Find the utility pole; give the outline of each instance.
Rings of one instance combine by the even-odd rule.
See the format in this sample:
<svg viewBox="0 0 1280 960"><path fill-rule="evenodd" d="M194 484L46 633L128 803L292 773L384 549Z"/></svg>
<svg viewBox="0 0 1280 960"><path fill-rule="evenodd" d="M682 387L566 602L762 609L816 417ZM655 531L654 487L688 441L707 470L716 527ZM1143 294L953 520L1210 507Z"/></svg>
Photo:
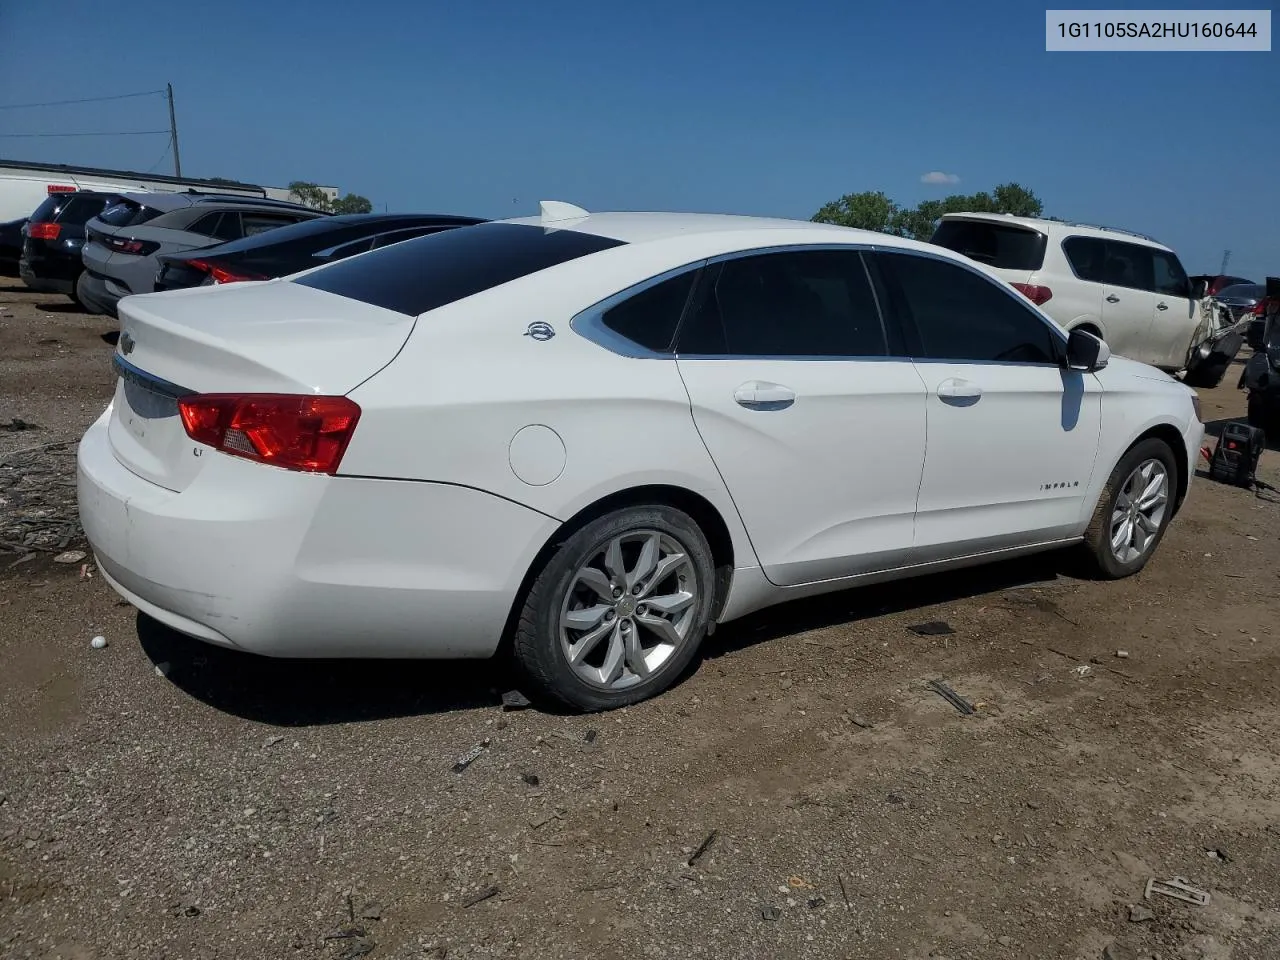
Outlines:
<svg viewBox="0 0 1280 960"><path fill-rule="evenodd" d="M1225 275L1227 267L1231 254L1231 249L1225 249L1219 275Z"/></svg>
<svg viewBox="0 0 1280 960"><path fill-rule="evenodd" d="M171 138L174 166L175 177L181 177L181 169L177 128L172 83L167 83L167 93Z"/></svg>

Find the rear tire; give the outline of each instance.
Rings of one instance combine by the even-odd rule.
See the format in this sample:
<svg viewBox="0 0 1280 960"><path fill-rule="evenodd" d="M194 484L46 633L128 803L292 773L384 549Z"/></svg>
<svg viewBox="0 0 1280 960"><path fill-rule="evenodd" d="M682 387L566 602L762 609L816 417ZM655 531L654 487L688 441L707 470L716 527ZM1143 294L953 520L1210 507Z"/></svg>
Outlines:
<svg viewBox="0 0 1280 960"><path fill-rule="evenodd" d="M692 517L664 504L624 508L587 523L558 546L528 589L512 638L514 662L528 684L527 694L551 704L587 712L611 709L636 703L662 692L680 677L695 655L710 621L716 582L711 551L707 539Z"/></svg>
<svg viewBox="0 0 1280 960"><path fill-rule="evenodd" d="M103 315L104 311L96 307L91 298L86 298L84 294L84 286L86 281L87 273L82 272L77 279L73 299L80 304L85 311L94 315Z"/></svg>
<svg viewBox="0 0 1280 960"><path fill-rule="evenodd" d="M1165 441L1151 438L1134 445L1118 462L1104 487L1085 536L1084 545L1094 573L1105 579L1119 579L1135 574L1145 567L1161 541L1173 514L1177 492L1177 468L1174 453Z"/></svg>
<svg viewBox="0 0 1280 960"><path fill-rule="evenodd" d="M84 274L82 270L71 284L71 290L66 293L69 299L83 310L85 306L79 295L79 278Z"/></svg>

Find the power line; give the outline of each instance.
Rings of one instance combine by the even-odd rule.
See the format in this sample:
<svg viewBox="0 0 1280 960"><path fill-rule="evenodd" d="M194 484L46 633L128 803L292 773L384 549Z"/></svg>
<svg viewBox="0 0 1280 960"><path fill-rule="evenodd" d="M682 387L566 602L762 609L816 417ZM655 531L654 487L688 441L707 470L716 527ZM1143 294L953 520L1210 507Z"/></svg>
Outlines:
<svg viewBox="0 0 1280 960"><path fill-rule="evenodd" d="M32 108L118 100L155 95L165 95L164 89L117 95L71 99L38 103L14 104L0 105L0 110Z"/></svg>
<svg viewBox="0 0 1280 960"><path fill-rule="evenodd" d="M64 133L0 133L0 138L23 138L78 137L126 136L170 134L171 130L132 131L104 132Z"/></svg>

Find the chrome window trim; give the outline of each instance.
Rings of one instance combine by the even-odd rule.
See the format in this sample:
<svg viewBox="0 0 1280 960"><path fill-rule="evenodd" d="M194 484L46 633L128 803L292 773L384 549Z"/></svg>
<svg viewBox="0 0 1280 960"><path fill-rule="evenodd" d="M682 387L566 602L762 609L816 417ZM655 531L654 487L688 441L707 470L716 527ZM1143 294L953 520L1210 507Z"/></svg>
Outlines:
<svg viewBox="0 0 1280 960"><path fill-rule="evenodd" d="M738 360L814 362L895 362L950 363L991 366L1061 367L1061 363L1051 364L1014 361L982 361L960 358L913 357L909 355L865 355L831 356L700 354L681 353L677 350L664 352L648 349L611 330L603 324L602 316L607 310L653 286L691 271L742 258L777 253L835 251L891 254L922 257L940 261L970 272L989 284L1002 295L1008 297L1045 327L1065 351L1068 336L1022 295L958 255L946 256L929 251L859 241L855 243L817 243L775 244L719 254L671 269L626 288L581 311L570 320L570 328L586 339L617 355L633 359ZM885 322L885 305L880 303L874 283L870 283L882 326Z"/></svg>
<svg viewBox="0 0 1280 960"><path fill-rule="evenodd" d="M120 377L125 380L136 384L154 393L158 393L176 400L183 397L193 395L193 391L148 373L126 360L117 352L113 357L113 366Z"/></svg>

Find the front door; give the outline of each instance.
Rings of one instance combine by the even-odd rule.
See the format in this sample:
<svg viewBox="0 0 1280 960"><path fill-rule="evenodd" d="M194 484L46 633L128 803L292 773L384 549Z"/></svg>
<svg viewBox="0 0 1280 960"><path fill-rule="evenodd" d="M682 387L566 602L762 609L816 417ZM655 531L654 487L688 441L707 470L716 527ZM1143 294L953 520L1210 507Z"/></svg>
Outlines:
<svg viewBox="0 0 1280 960"><path fill-rule="evenodd" d="M912 338L911 351L927 392L926 458L918 499L914 544L921 563L1078 536L1084 495L1094 468L1100 430L1101 388L1094 376L1066 370L1060 363L1066 345L1060 333L1021 297L979 271L923 254L881 251L874 258L884 276L893 312Z"/></svg>
<svg viewBox="0 0 1280 960"><path fill-rule="evenodd" d="M924 458L925 388L911 361L903 355L900 336L884 327L861 254L856 250L804 249L730 259L705 270L678 339L678 365L690 397L695 423L737 507L768 580L782 586L830 580L910 563L915 507Z"/></svg>
<svg viewBox="0 0 1280 960"><path fill-rule="evenodd" d="M1176 255L1169 251L1150 248L1149 252L1153 259L1154 289L1155 293L1152 316L1148 337L1154 358L1151 362L1166 369L1179 370L1185 366L1194 335L1200 324L1199 305L1191 296L1190 281Z"/></svg>

